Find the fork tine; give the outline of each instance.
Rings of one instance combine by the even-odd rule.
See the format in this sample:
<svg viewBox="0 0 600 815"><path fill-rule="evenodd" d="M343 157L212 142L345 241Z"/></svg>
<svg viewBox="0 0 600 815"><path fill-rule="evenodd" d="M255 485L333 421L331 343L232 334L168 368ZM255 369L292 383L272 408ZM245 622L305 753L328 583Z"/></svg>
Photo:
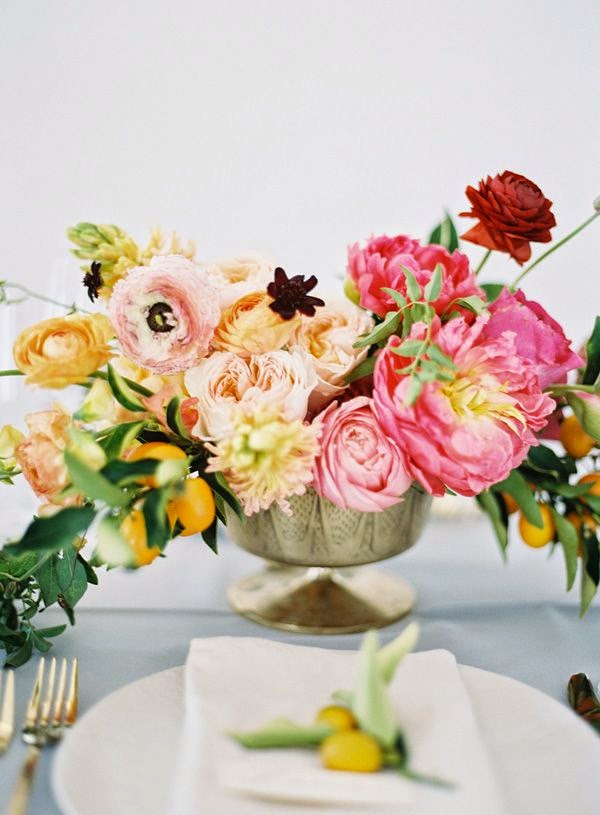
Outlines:
<svg viewBox="0 0 600 815"><path fill-rule="evenodd" d="M52 716L52 727L55 729L60 729L62 725L63 715L64 698L66 685L67 667L67 658L62 658L58 687Z"/></svg>
<svg viewBox="0 0 600 815"><path fill-rule="evenodd" d="M15 692L14 671L8 671L5 675L4 697L2 703L2 707L0 711L0 755L6 750L12 739L14 732ZM0 671L0 684L2 675Z"/></svg>
<svg viewBox="0 0 600 815"><path fill-rule="evenodd" d="M43 702L42 702L39 721L40 728L44 728L47 727L49 721L53 698L56 672L56 659L54 656L51 660L46 689Z"/></svg>
<svg viewBox="0 0 600 815"><path fill-rule="evenodd" d="M34 729L36 725L44 677L45 659L41 657L38 664L38 668L32 694L28 702L25 717L23 729Z"/></svg>
<svg viewBox="0 0 600 815"><path fill-rule="evenodd" d="M72 726L75 722L77 716L78 706L78 659L74 657L71 670L68 696L66 701L65 712L65 726L68 727Z"/></svg>

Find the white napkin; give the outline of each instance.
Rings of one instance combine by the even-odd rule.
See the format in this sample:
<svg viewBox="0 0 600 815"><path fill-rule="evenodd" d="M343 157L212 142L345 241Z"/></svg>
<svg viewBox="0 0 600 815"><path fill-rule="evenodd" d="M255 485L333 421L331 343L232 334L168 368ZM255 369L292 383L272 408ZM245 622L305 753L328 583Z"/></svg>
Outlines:
<svg viewBox="0 0 600 815"><path fill-rule="evenodd" d="M278 750L247 750L230 738L227 732L253 730L280 716L309 725L319 707L328 703L333 690L354 688L357 671L357 653L289 645L256 638L221 637L192 641L186 665L185 718L168 815L192 815L210 811L212 815L268 815L273 812L300 815L316 811L330 815L354 811L416 815L499 815L507 811L487 756L466 689L463 684L453 655L442 650L410 654L400 666L390 689L397 721L402 726L409 745L411 769L453 782L455 787L449 790L411 782L391 771L369 774L327 771L321 767L317 751L292 749Z"/></svg>

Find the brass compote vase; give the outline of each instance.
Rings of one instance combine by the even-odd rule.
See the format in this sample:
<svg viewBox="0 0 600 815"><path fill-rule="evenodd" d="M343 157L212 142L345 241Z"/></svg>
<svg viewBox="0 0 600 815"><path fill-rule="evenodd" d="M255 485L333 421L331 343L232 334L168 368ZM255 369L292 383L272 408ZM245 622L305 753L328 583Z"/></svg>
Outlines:
<svg viewBox="0 0 600 815"><path fill-rule="evenodd" d="M228 596L233 609L241 615L264 625L289 631L326 634L357 632L390 624L409 613L415 602L415 591L401 576L362 566L403 553L417 541L429 514L431 497L414 483L401 502L381 512L369 513L341 509L311 490L304 495L290 498L292 515L288 516L276 505L241 521L231 512L228 516L228 531L232 540L243 549L268 561L268 565L263 571L241 579L230 587Z"/></svg>

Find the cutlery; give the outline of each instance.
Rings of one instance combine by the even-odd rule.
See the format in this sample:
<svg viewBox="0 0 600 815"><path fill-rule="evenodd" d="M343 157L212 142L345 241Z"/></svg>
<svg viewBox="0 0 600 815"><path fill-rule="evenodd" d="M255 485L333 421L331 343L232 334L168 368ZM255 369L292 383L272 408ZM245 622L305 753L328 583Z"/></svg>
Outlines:
<svg viewBox="0 0 600 815"><path fill-rule="evenodd" d="M42 749L48 745L57 742L62 736L64 728L74 724L77 713L78 691L78 659L72 659L68 690L67 689L67 658L62 659L58 683L56 683L57 663L56 658L51 659L47 679L45 683L45 658L41 657L31 697L28 703L21 733L23 741L30 746L6 811L6 815L25 815L36 769Z"/></svg>
<svg viewBox="0 0 600 815"><path fill-rule="evenodd" d="M15 709L14 672L11 670L5 673L4 690L4 695L2 698L2 673L0 670L0 756L4 753L10 744L14 733L14 713Z"/></svg>

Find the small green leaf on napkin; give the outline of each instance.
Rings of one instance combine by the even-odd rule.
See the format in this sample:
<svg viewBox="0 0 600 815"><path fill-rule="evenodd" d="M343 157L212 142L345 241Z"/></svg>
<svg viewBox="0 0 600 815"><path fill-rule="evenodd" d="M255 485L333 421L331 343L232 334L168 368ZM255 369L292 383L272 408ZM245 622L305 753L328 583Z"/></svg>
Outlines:
<svg viewBox="0 0 600 815"><path fill-rule="evenodd" d="M379 639L377 633L371 630L366 633L361 647L359 673L357 688L353 701L353 712L362 730L368 733L378 740L384 747L391 747L394 741L396 733L393 709L387 693L387 689L378 662Z"/></svg>
<svg viewBox="0 0 600 815"><path fill-rule="evenodd" d="M399 664L406 655L413 650L416 645L420 635L420 629L418 623L412 622L405 628L401 634L392 641L380 649L377 655L377 664L384 683L390 683Z"/></svg>
<svg viewBox="0 0 600 815"><path fill-rule="evenodd" d="M307 726L298 725L292 721L279 717L258 730L244 733L231 733L232 737L246 748L263 749L293 747L312 747L320 745L322 741L334 732L334 728L326 724L315 724Z"/></svg>

